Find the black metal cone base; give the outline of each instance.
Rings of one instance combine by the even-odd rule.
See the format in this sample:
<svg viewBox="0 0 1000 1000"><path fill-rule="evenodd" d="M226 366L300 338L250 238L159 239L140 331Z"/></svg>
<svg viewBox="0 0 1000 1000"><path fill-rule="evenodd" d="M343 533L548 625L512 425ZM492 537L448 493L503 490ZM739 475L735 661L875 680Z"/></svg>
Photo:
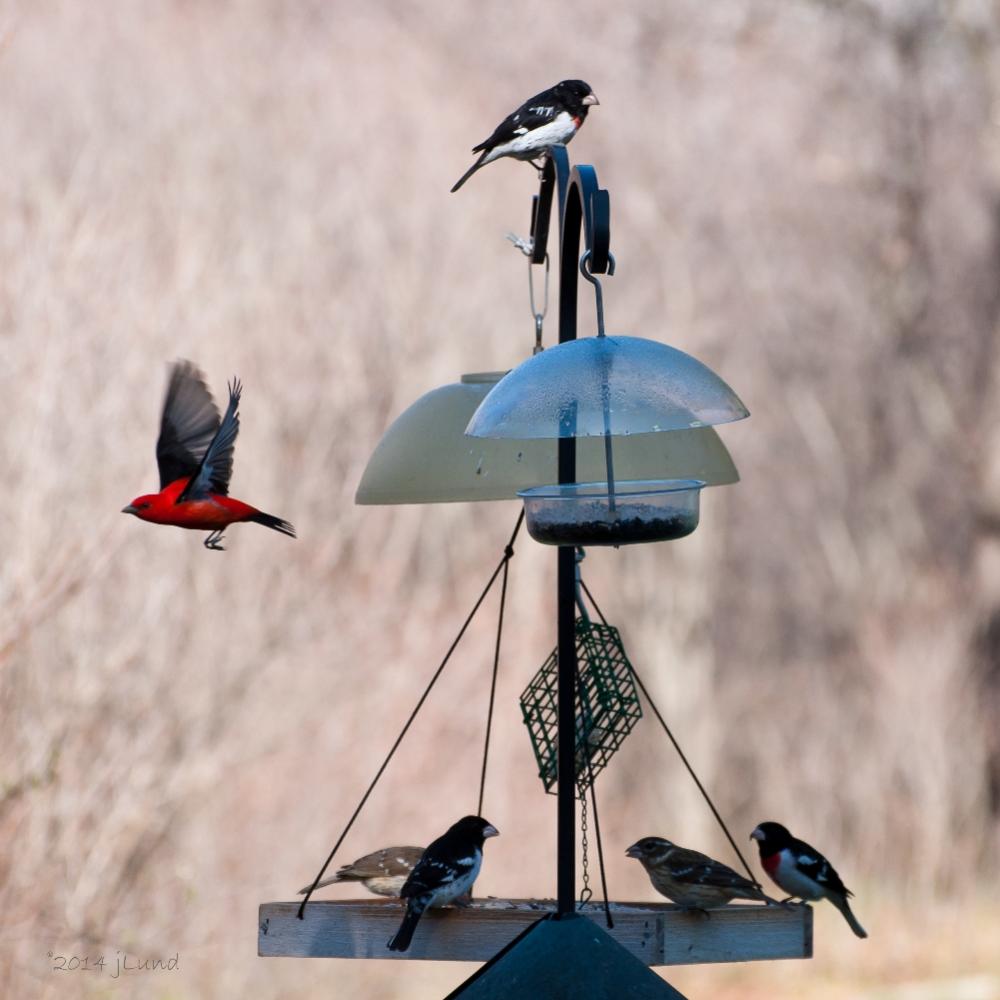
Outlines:
<svg viewBox="0 0 1000 1000"><path fill-rule="evenodd" d="M514 997L529 1000L658 1000L686 1000L681 994L658 976L590 919L575 913L561 916L553 914L543 918L530 926L445 999L461 997L465 1000L509 1000Z"/></svg>

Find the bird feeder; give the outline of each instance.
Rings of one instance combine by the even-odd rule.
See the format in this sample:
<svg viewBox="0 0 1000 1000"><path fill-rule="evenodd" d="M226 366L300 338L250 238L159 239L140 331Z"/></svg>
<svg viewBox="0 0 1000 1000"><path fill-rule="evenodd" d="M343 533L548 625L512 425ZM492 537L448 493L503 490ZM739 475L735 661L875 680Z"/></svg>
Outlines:
<svg viewBox="0 0 1000 1000"><path fill-rule="evenodd" d="M521 498L531 537L557 548L557 647L525 690L521 702L543 784L557 796L556 900L476 900L466 909L428 910L409 952L387 952L384 942L400 921L399 904L383 900L264 903L260 908L259 955L490 961L449 996L588 999L588 996L683 997L648 970L649 965L809 957L812 945L812 912L808 907L732 906L712 911L711 920L702 920L667 904L609 903L608 932L576 910L576 802L642 716L632 670L615 629L576 619L576 546L632 544L680 539L698 528L701 489L737 481L736 469L712 427L749 415L741 401L719 376L693 357L657 341L605 333L600 275L615 273L609 246L609 199L589 165L570 169L565 147L555 146L546 158L532 219L531 263L544 264L551 209L556 193L561 213L559 345L542 351L509 372L470 376L424 395L389 428L368 464L357 493L358 504L408 503ZM579 275L595 287L598 335L576 340Z"/></svg>
<svg viewBox="0 0 1000 1000"><path fill-rule="evenodd" d="M706 482L692 479L615 480L615 441L636 434L688 430L743 419L749 412L726 383L702 363L675 348L643 338L605 335L602 286L591 272L593 251L589 250L580 262L580 272L595 286L598 330L597 337L567 341L526 361L501 380L478 407L466 432L473 437L527 439L550 438L571 440L600 437L603 442L606 478L599 482L564 482L521 490L529 533L539 542L557 545L615 545L681 539L698 526L700 491ZM613 258L609 258L609 273L613 273Z"/></svg>
<svg viewBox="0 0 1000 1000"><path fill-rule="evenodd" d="M581 618L576 621L578 669L575 734L576 786L579 795L592 785L595 777L605 766L641 717L642 711L629 663L617 629ZM550 792L557 782L557 751L558 720L557 703L558 677L558 651L554 650L521 695L520 701L523 719L528 731L545 791Z"/></svg>

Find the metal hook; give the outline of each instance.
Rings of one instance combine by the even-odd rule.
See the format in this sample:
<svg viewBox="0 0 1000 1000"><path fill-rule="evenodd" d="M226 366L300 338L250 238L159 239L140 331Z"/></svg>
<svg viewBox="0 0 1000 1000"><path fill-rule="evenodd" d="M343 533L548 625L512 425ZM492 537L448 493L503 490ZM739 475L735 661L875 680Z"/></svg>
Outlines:
<svg viewBox="0 0 1000 1000"><path fill-rule="evenodd" d="M550 269L549 256L546 252L539 264L544 263L544 283L541 309L537 308L534 282L533 257L535 249L534 238L522 238L513 233L507 233L506 238L529 259L529 299L531 311L535 322L535 343L532 354L539 354L543 349L542 340L544 320L547 314L549 298L549 275Z"/></svg>
<svg viewBox="0 0 1000 1000"><path fill-rule="evenodd" d="M604 445L608 491L608 502L609 512L613 517L617 517L617 506L615 496L615 484L612 443L610 428L610 398L606 372L602 387L602 398L604 422ZM588 249L580 259L580 272L586 280L595 286L598 337L605 337L602 287L600 281L591 274L587 265L592 252ZM615 268L615 258L609 251L608 258L608 274L613 276Z"/></svg>
<svg viewBox="0 0 1000 1000"><path fill-rule="evenodd" d="M540 311L535 303L534 273L531 262L529 260L529 289L530 305L535 321L535 345L532 354L538 354L543 350L542 341L543 322L548 310L549 288L549 257L546 252L544 259L544 286L542 307Z"/></svg>
<svg viewBox="0 0 1000 1000"><path fill-rule="evenodd" d="M590 271L587 265L591 258L591 250L588 249L580 259L580 274L595 287L596 306L598 331L597 335L601 338L605 336L603 300L603 290L600 282ZM615 271L615 258L609 251L608 275L613 276Z"/></svg>
<svg viewBox="0 0 1000 1000"><path fill-rule="evenodd" d="M575 579L575 599L581 617L588 625L590 622L590 617L586 606L583 599L582 586L581 564L586 556L585 548L576 546L574 555L575 561L575 571L574 575Z"/></svg>

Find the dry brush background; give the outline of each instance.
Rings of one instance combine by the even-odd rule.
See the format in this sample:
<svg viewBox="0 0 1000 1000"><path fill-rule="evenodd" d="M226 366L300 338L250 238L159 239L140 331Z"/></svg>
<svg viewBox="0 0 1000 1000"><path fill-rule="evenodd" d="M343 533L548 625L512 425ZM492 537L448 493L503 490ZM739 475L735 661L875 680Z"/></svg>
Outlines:
<svg viewBox="0 0 1000 1000"><path fill-rule="evenodd" d="M524 264L501 237L526 226L535 179L529 167L500 162L450 196L470 149L519 100L567 75L587 78L602 100L570 151L611 189L618 274L605 284L610 330L665 339L713 365L749 404L752 420L723 430L744 481L706 496L702 530L679 544L590 553L587 578L736 831L778 817L829 852L852 888L872 939L858 944L830 907L819 908L814 962L671 971L670 980L694 997L1000 997L1000 869L1000 415L996 337L1000 264L1000 10L990 2L754 2L419 4L414 2L42 3L0 3L0 738L0 994L13 997L440 997L470 968L256 959L256 904L289 896L315 872L500 552L517 512L514 503L387 509L352 505L359 474L387 422L424 391L465 371L509 368L531 348ZM232 530L226 555L205 553L198 536L123 519L118 509L155 485L153 448L167 363L180 356L199 362L219 398L233 373L246 383L233 493L295 522L298 542L249 525ZM551 554L523 539L515 561L486 814L505 834L489 846L481 893L552 895L554 801L541 795L515 698L553 643ZM342 852L345 860L385 842L427 840L475 800L491 647L489 614L471 633ZM729 856L662 737L642 724L599 783L614 896L650 899L650 886L623 846L650 832ZM53 974L47 954L117 953L181 958L179 971L121 978Z"/></svg>

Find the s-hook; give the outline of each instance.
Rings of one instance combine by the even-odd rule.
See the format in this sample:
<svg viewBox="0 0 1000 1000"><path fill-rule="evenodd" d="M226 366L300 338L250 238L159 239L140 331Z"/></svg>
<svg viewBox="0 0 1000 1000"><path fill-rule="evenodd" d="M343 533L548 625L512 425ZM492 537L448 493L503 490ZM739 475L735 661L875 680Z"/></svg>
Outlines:
<svg viewBox="0 0 1000 1000"><path fill-rule="evenodd" d="M602 401L604 432L604 445L608 493L608 511L613 517L617 516L612 443L610 424L610 387L606 371L602 380ZM594 286L595 291L598 337L605 338L603 295L601 283L590 271L589 266L592 256L589 248L581 257L579 267L581 275ZM609 250L607 274L613 275L615 271L615 257Z"/></svg>
<svg viewBox="0 0 1000 1000"><path fill-rule="evenodd" d="M595 291L598 337L605 337L603 298L603 291L600 281L590 272L589 265L592 256L592 252L589 248L581 257L579 266L581 275L594 286ZM612 277L615 272L615 257L609 250L608 255L608 265L607 274Z"/></svg>

